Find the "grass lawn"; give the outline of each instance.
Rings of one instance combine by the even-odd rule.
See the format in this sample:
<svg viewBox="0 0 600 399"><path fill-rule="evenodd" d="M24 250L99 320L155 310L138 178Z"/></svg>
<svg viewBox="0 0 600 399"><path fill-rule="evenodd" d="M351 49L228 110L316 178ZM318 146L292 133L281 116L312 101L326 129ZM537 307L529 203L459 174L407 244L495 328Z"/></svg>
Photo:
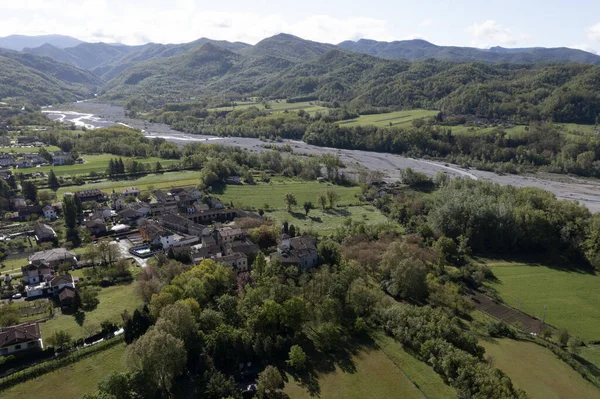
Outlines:
<svg viewBox="0 0 600 399"><path fill-rule="evenodd" d="M16 273L21 274L21 267L26 265L29 263L27 255L23 257L15 258L1 261L0 263L6 266L2 269L0 269L1 274L11 273L12 274Z"/></svg>
<svg viewBox="0 0 600 399"><path fill-rule="evenodd" d="M348 218L358 222L363 221L369 224L374 224L385 223L389 221L381 212L371 205L363 205L359 206L352 206L330 210L314 209L310 211L308 216L306 216L303 209L298 209L294 212L290 213L284 210L268 212L264 215L274 219L280 224L286 221L301 229L301 231L317 231L322 234L332 232Z"/></svg>
<svg viewBox="0 0 600 399"><path fill-rule="evenodd" d="M578 336L585 340L600 340L600 276L589 274L559 270L539 265L533 265L505 262L487 263L499 281L490 285L497 291L507 304L512 306L541 319L544 311L544 306L547 306L546 322L559 328L567 328L570 333Z"/></svg>
<svg viewBox="0 0 600 399"><path fill-rule="evenodd" d="M13 148L9 147L0 147L0 152L4 152L25 153L38 153L41 147L17 147ZM56 152L60 151L60 148L55 146L46 146L44 147L47 151L52 152Z"/></svg>
<svg viewBox="0 0 600 399"><path fill-rule="evenodd" d="M149 185L157 189L164 188L191 186L196 186L199 182L200 172L194 171L178 171L176 172L165 172L161 174L149 174L140 178L136 179L108 181L104 181L99 183L89 183L82 186L72 186L60 188L57 192L57 196L60 200L65 192L75 192L81 190L99 189L107 193L112 192L113 188L117 191L132 187L136 187L143 191L148 189Z"/></svg>
<svg viewBox="0 0 600 399"><path fill-rule="evenodd" d="M400 345L395 342L390 338L381 337L376 340L382 349L365 349L352 358L352 364L344 370L336 366L335 370L331 372L318 374L318 393L311 395L307 388L290 376L283 391L294 399L315 398L325 399L342 398L346 399L363 398L377 399L400 398L449 398L456 397L454 390L444 384L442 380L430 367L414 358L403 350Z"/></svg>
<svg viewBox="0 0 600 399"><path fill-rule="evenodd" d="M105 376L113 371L125 371L124 351L126 344L122 343L92 355L58 370L45 374L12 387L1 393L2 399L18 399L35 397L41 395L51 398L58 397L67 399L72 398L81 398L84 394L95 392L98 382Z"/></svg>
<svg viewBox="0 0 600 399"><path fill-rule="evenodd" d="M410 124L413 120L437 115L440 111L424 110L413 110L397 111L389 113L380 114L362 115L355 119L348 120L337 122L341 126L348 127L373 125L379 127L383 127L393 125L393 126Z"/></svg>
<svg viewBox="0 0 600 399"><path fill-rule="evenodd" d="M588 345L588 346L581 348L580 356L600 369L600 345Z"/></svg>
<svg viewBox="0 0 600 399"><path fill-rule="evenodd" d="M99 155L83 155L84 163L80 164L57 166L47 166L19 169L19 173L26 173L43 172L48 173L52 168L57 176L74 175L87 175L91 172L106 172L110 158L114 159L120 157L109 154L103 154ZM170 160L154 157L150 157L148 158L133 158L136 160L153 168L157 161L159 161L163 167L179 162L179 160ZM124 163L128 158L123 158Z"/></svg>
<svg viewBox="0 0 600 399"><path fill-rule="evenodd" d="M89 312L85 312L85 319L83 326L79 326L76 321L74 316L70 315L61 315L47 322L40 324L42 336L43 338L48 337L56 331L61 330L70 333L73 339L82 338L90 334L86 331L86 327L93 327L94 332L100 331L100 323L105 320L109 320L116 323L122 323L121 315L124 310L131 312L142 302L135 293L135 286L136 282L127 285L119 285L101 289L98 296L99 302L97 308Z"/></svg>
<svg viewBox="0 0 600 399"><path fill-rule="evenodd" d="M532 399L571 398L600 398L600 391L569 366L554 355L551 351L533 343L504 339L499 339L495 343L485 342L479 342L486 350L486 355L491 355L494 366L505 372L517 387L525 390Z"/></svg>
<svg viewBox="0 0 600 399"><path fill-rule="evenodd" d="M280 177L273 177L270 183L266 183L260 182L254 185L228 185L219 190L213 191L214 195L226 203L232 202L237 206L243 208L263 208L265 204L269 204L269 209L280 210L287 209L283 199L284 195L289 192L294 194L298 204L294 209L297 212L305 213L302 207L304 202L310 201L317 207L317 197L320 193L324 193L328 190L332 190L336 192L340 195L340 201L336 204L341 205L346 205L357 204L358 200L355 196L361 190L357 187L338 186L326 183L320 183L316 181L309 181L297 180Z"/></svg>

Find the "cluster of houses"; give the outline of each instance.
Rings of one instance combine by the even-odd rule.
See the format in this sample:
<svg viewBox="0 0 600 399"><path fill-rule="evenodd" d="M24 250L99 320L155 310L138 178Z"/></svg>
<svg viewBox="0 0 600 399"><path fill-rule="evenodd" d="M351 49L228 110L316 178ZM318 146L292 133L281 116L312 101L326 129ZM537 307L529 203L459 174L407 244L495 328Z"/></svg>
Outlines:
<svg viewBox="0 0 600 399"><path fill-rule="evenodd" d="M4 152L0 152L0 168L8 168L13 167L17 169L34 167L38 166L60 166L75 163L78 155L66 152L56 152L51 155L51 159L47 159L41 156L37 153L26 153L20 154Z"/></svg>
<svg viewBox="0 0 600 399"><path fill-rule="evenodd" d="M74 269L78 264L76 255L63 248L56 248L34 253L29 258L29 264L22 267L22 276L25 287L25 291L27 298L32 298L46 296L59 296L59 301L62 308L68 308L74 304L73 301L76 296L75 286L76 280L69 274L59 274L58 271L62 265L67 265Z"/></svg>
<svg viewBox="0 0 600 399"><path fill-rule="evenodd" d="M226 224L238 218L259 218L259 216L236 209L227 208L217 199L204 196L198 189L186 189L156 190L151 197L142 202L140 189L129 188L107 195L99 190L86 190L64 195L74 195L81 203L92 201L107 203L83 214L82 225L97 236L114 233L128 232L130 241L134 242L133 236L138 236L140 244L178 256L184 256L189 262L198 263L205 259L212 259L219 263L227 265L237 272L248 272L253 259L259 252L259 246L249 240L246 230ZM63 248L55 248L35 253L28 257L28 265L21 267L26 298L53 297L65 312L76 310L79 300L76 287L77 279L64 271L80 266L75 254ZM278 242L277 251L270 254L269 261L277 260L287 266L296 266L303 269L309 269L319 264L315 239L308 236L291 237L283 233ZM0 356L26 350L43 348L39 327L37 323L27 323L0 329ZM34 224L34 234L38 242L56 240L56 233L49 224L39 221ZM46 219L55 219L58 215L59 206L49 205L40 209ZM137 227L137 232L129 232Z"/></svg>

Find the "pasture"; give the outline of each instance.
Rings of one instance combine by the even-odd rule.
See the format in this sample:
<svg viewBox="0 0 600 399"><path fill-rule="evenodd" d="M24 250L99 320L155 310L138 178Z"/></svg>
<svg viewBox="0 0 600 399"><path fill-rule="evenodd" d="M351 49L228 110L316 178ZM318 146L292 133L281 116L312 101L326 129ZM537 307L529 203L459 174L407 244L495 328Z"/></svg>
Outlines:
<svg viewBox="0 0 600 399"><path fill-rule="evenodd" d="M600 391L569 366L558 358L549 350L533 343L506 339L500 339L493 342L479 341L486 350L486 356L491 356L492 365L503 371L511 378L514 385L523 390L533 399L570 398L600 398Z"/></svg>
<svg viewBox="0 0 600 399"><path fill-rule="evenodd" d="M100 323L106 320L119 324L122 322L121 315L125 309L126 311L133 312L141 302L135 292L135 287L137 282L126 285L117 285L101 289L98 296L99 302L98 306L93 310L85 313L85 319L80 326L73 315L66 315L62 314L49 321L40 324L41 332L43 337L49 337L56 331L62 330L67 332L71 335L73 339L83 338L89 335L100 331Z"/></svg>
<svg viewBox="0 0 600 399"><path fill-rule="evenodd" d="M280 210L287 209L283 198L286 193L291 193L295 195L297 202L297 206L293 207L293 211L304 213L302 206L304 202L309 201L317 207L317 196L329 190L335 191L339 194L340 200L335 204L340 205L349 205L358 203L356 196L360 190L358 187L333 185L329 183L320 183L316 181L308 181L291 179L278 176L272 177L270 183L259 182L254 185L228 185L219 189L213 190L214 195L224 202L228 203L233 202L236 207L243 208L266 209L266 204L270 210Z"/></svg>
<svg viewBox="0 0 600 399"><path fill-rule="evenodd" d="M65 367L27 381L12 387L2 392L2 399L17 399L34 397L42 393L49 397L74 398L80 398L84 395L95 391L100 380L112 371L121 372L126 370L124 356L126 347L123 342L107 349L93 354Z"/></svg>
<svg viewBox="0 0 600 399"><path fill-rule="evenodd" d="M498 281L490 284L499 294L507 304L542 320L545 305L547 308L545 322L559 328L566 328L571 334L576 335L585 340L600 340L600 276L580 272L555 269L543 265L523 264L512 262L488 262L490 267Z"/></svg>
<svg viewBox="0 0 600 399"><path fill-rule="evenodd" d="M316 377L316 384L311 384L312 390L312 396L308 386L289 375L284 391L290 398L299 399L318 397L322 399L342 398L347 399L369 398L376 399L399 398L457 398L454 390L443 383L442 379L427 365L416 359L403 350L401 346L390 338L382 335L376 337L376 346L372 348L363 348L342 366L338 365L332 370L327 372L317 372Z"/></svg>
<svg viewBox="0 0 600 399"><path fill-rule="evenodd" d="M417 119L429 117L437 115L440 111L424 110L417 109L415 110L411 110L397 111L388 113L378 114L362 115L357 118L338 122L339 125L343 127L366 126L370 125L380 127L409 125L413 120Z"/></svg>

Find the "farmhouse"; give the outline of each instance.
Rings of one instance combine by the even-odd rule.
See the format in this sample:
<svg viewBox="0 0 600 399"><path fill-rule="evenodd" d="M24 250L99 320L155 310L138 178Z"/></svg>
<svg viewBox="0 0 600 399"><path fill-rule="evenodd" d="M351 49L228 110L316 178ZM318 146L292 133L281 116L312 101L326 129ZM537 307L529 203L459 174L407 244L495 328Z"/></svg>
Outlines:
<svg viewBox="0 0 600 399"><path fill-rule="evenodd" d="M248 260L246 255L241 253L233 253L235 254L228 255L218 258L217 256L216 261L217 261L227 265L233 268L237 272L248 272Z"/></svg>
<svg viewBox="0 0 600 399"><path fill-rule="evenodd" d="M48 266L51 268L57 268L61 264L67 262L73 265L77 264L76 254L69 252L64 248L56 248L43 251L37 252L30 256L29 259L30 264L36 266Z"/></svg>
<svg viewBox="0 0 600 399"><path fill-rule="evenodd" d="M15 161L12 155L7 153L0 153L0 167L7 167L15 165Z"/></svg>
<svg viewBox="0 0 600 399"><path fill-rule="evenodd" d="M52 277L54 273L54 269L45 264L35 265L31 264L23 267L22 268L23 279L26 285L36 284L48 278Z"/></svg>
<svg viewBox="0 0 600 399"><path fill-rule="evenodd" d="M176 241L176 236L162 227L157 223L152 221L145 224L139 227L139 231L142 237L153 245L156 246L162 246L163 249L167 249L174 245Z"/></svg>
<svg viewBox="0 0 600 399"><path fill-rule="evenodd" d="M0 329L0 355L4 356L23 351L43 349L43 344L40 329L38 323L26 323Z"/></svg>
<svg viewBox="0 0 600 399"><path fill-rule="evenodd" d="M75 196L82 202L93 201L100 201L104 199L105 198L105 194L101 191L98 189L93 189L89 190L82 190L75 192Z"/></svg>
<svg viewBox="0 0 600 399"><path fill-rule="evenodd" d="M70 153L61 152L57 152L52 155L52 161L53 165L58 166L64 165L67 164L72 164L74 161L75 156L74 155Z"/></svg>
<svg viewBox="0 0 600 399"><path fill-rule="evenodd" d="M34 225L34 230L35 238L38 243L42 242L46 242L54 240L57 236L55 231L48 225L41 222L36 222Z"/></svg>
<svg viewBox="0 0 600 399"><path fill-rule="evenodd" d="M57 218L57 214L55 209L54 207L50 205L47 205L42 208L42 209L44 216L44 218L49 219L55 219Z"/></svg>
<svg viewBox="0 0 600 399"><path fill-rule="evenodd" d="M271 254L271 260L277 259L285 265L295 265L304 269L308 269L317 266L318 260L316 247L314 238L308 236L304 236L291 238L287 235L283 235L281 239L276 253Z"/></svg>
<svg viewBox="0 0 600 399"><path fill-rule="evenodd" d="M139 196L141 192L139 189L135 188L128 188L122 191L121 192L121 196L126 198L129 197L137 197Z"/></svg>

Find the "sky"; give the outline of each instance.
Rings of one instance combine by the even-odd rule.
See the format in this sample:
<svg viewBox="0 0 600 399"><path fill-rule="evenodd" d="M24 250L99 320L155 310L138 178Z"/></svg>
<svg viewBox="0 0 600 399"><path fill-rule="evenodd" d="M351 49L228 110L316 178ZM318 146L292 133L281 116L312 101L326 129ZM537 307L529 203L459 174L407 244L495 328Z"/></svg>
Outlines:
<svg viewBox="0 0 600 399"><path fill-rule="evenodd" d="M35 35L46 34L62 34L93 42L116 42L133 45L150 42L171 43L189 42L202 37L254 44L262 39L282 32L321 42L333 43L364 38L387 41L420 38L439 45L469 46L487 48L492 46L515 47L572 47L600 53L600 0L503 0L473 1L469 0L439 1L371 0L367 1L317 0L288 1L242 0L215 1L179 0L0 0L0 36L15 34Z"/></svg>

